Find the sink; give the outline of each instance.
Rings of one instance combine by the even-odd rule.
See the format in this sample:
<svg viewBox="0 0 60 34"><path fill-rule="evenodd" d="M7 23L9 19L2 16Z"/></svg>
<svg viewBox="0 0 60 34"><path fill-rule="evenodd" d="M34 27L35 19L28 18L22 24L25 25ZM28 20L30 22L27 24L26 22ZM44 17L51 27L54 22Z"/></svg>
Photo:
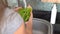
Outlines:
<svg viewBox="0 0 60 34"><path fill-rule="evenodd" d="M53 29L52 24L51 24L47 21L42 19L34 18L33 19L33 34L53 34Z"/></svg>

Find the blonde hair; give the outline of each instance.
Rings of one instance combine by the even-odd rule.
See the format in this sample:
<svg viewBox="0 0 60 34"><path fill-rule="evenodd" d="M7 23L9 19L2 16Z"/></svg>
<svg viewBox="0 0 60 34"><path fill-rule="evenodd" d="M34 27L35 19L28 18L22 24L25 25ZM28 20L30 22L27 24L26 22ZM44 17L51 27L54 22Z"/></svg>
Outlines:
<svg viewBox="0 0 60 34"><path fill-rule="evenodd" d="M1 22L4 12L4 9L8 6L6 1L8 0L0 0L0 34L2 34L1 31L2 28L4 23Z"/></svg>

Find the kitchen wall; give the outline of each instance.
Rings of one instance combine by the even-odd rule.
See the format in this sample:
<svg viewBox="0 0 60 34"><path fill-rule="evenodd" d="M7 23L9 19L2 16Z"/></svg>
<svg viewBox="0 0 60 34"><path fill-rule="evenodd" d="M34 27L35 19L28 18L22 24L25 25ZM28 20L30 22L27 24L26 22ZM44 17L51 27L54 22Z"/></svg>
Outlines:
<svg viewBox="0 0 60 34"><path fill-rule="evenodd" d="M60 4L57 4L57 11L60 12Z"/></svg>
<svg viewBox="0 0 60 34"><path fill-rule="evenodd" d="M51 11L51 9L52 9L54 4L52 3L44 3L40 1L42 0L27 0L27 3L30 4L32 4L30 5L34 8L32 9L40 10ZM60 4L58 2L57 4L57 9L59 13L60 11Z"/></svg>
<svg viewBox="0 0 60 34"><path fill-rule="evenodd" d="M16 0L7 0L8 4L8 6L12 8L17 7L18 7L18 1Z"/></svg>
<svg viewBox="0 0 60 34"><path fill-rule="evenodd" d="M28 5L29 4L34 8L32 9L39 10L50 11L52 10L54 4L52 3L44 3L40 1L42 0L26 0ZM18 3L17 0L8 0L8 5L13 7L14 6L18 7ZM57 9L59 13L60 11L60 4L57 4Z"/></svg>
<svg viewBox="0 0 60 34"><path fill-rule="evenodd" d="M30 5L34 8L32 9L40 10L51 11L52 7L53 7L53 3L44 3L39 0L27 0L27 3L30 4L32 4Z"/></svg>

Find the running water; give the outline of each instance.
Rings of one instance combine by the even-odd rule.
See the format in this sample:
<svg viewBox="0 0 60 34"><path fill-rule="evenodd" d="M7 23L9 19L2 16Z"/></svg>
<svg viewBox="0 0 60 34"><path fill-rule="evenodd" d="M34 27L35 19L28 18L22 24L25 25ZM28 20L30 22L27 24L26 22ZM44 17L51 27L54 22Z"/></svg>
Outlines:
<svg viewBox="0 0 60 34"><path fill-rule="evenodd" d="M27 4L26 0L23 0L24 4L24 8L28 7L27 6Z"/></svg>

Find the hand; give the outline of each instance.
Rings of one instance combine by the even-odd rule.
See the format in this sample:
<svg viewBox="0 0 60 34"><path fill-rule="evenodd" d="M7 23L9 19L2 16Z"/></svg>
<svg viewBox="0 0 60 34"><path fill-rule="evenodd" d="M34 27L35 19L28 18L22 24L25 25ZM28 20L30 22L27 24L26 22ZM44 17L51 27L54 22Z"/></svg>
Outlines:
<svg viewBox="0 0 60 34"><path fill-rule="evenodd" d="M32 10L31 10L30 14L30 18L29 19L26 23L26 24L32 22L33 17ZM32 8L29 4L28 7L28 8Z"/></svg>

